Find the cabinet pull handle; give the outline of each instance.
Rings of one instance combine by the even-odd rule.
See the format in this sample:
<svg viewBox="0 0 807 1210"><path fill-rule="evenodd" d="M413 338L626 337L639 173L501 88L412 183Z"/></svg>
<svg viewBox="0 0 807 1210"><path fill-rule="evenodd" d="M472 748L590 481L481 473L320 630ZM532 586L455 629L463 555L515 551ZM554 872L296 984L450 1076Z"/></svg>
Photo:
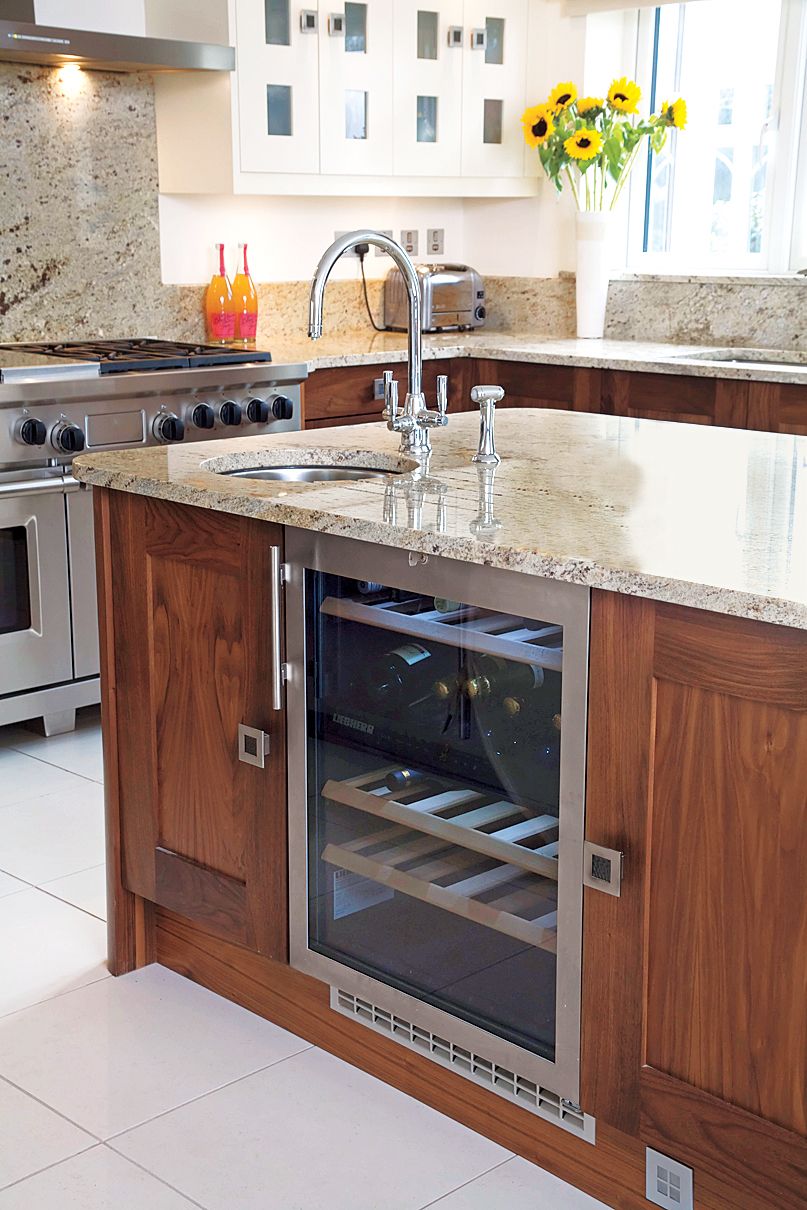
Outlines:
<svg viewBox="0 0 807 1210"><path fill-rule="evenodd" d="M584 859L583 882L586 886L616 897L620 896L622 875L623 855L621 851L611 849L585 841L584 846Z"/></svg>
<svg viewBox="0 0 807 1210"><path fill-rule="evenodd" d="M271 605L272 684L272 710L281 711L283 704L283 685L286 678L286 666L282 660L282 593L285 580L285 565L281 562L279 546L271 546L271 578L272 582Z"/></svg>

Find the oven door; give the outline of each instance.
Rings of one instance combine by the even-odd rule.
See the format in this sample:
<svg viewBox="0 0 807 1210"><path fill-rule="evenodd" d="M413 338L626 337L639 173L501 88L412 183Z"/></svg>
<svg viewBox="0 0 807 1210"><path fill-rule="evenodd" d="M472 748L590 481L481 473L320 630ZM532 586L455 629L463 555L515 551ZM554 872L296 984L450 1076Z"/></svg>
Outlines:
<svg viewBox="0 0 807 1210"><path fill-rule="evenodd" d="M61 473L57 476L38 471L5 476L0 483L0 697L72 679L72 650L69 599L64 485Z"/></svg>

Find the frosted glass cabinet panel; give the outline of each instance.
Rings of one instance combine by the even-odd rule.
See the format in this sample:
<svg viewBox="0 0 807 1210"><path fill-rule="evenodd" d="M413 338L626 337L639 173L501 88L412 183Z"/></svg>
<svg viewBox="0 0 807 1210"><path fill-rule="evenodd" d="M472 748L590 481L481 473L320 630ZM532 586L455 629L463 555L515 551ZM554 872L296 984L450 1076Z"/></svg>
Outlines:
<svg viewBox="0 0 807 1210"><path fill-rule="evenodd" d="M328 14L320 7L319 72L320 171L324 174L387 175L393 172L393 99L392 76L393 48L392 14L393 0L366 0L366 3L345 3L343 31L337 33L329 29Z"/></svg>
<svg viewBox="0 0 807 1210"><path fill-rule="evenodd" d="M463 176L482 176L523 177L525 169L524 145L519 118L525 104L527 54L528 0L465 0L464 11L466 36L463 60L462 147L461 170Z"/></svg>
<svg viewBox="0 0 807 1210"><path fill-rule="evenodd" d="M463 72L464 46L449 46L449 28L463 25L463 0L394 0L394 124L394 170L396 174L414 176L459 176L461 167Z"/></svg>
<svg viewBox="0 0 807 1210"><path fill-rule="evenodd" d="M238 119L242 170L246 172L297 173L319 173L318 32L302 32L300 16L301 10L289 0L235 0L236 26Z"/></svg>

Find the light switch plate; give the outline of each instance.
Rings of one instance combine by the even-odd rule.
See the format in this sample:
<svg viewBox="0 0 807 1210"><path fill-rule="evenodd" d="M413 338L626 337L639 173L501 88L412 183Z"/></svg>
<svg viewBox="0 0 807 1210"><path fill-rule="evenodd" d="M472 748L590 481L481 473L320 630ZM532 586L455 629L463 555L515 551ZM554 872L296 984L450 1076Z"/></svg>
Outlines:
<svg viewBox="0 0 807 1210"><path fill-rule="evenodd" d="M402 229L400 235L400 242L406 252L410 255L418 255L418 244L419 234L417 229Z"/></svg>
<svg viewBox="0 0 807 1210"><path fill-rule="evenodd" d="M666 1210L694 1210L693 1169L651 1148L646 1148L646 1197L649 1202Z"/></svg>
<svg viewBox="0 0 807 1210"><path fill-rule="evenodd" d="M428 256L437 255L443 255L445 244L445 230L442 228L432 228L427 230L426 235L426 251Z"/></svg>

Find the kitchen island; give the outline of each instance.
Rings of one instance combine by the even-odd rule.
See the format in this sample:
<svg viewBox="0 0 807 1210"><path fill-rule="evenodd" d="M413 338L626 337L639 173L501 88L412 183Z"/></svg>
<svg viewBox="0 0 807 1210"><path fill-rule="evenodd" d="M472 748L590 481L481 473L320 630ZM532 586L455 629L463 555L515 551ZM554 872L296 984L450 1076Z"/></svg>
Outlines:
<svg viewBox="0 0 807 1210"><path fill-rule="evenodd" d="M472 466L478 419L460 414L435 435L432 462L420 471L398 461L395 439L381 424L166 449L86 455L75 462L75 475L95 488L103 642L111 903L110 958L116 974L157 959L416 1095L613 1205L633 1210L644 1204L646 1144L694 1168L697 1204L711 1210L804 1208L807 1171L804 1008L807 974L805 781L807 776L807 439L519 408L497 416L498 468ZM550 586L574 586L590 600L585 839L598 850L622 856L620 896L585 886L582 914L579 1107L548 1094L535 1111L472 1081L338 1010L325 983L288 965L287 784L297 785L301 714L271 708L286 665L289 694L310 676L268 638L279 604L278 551L295 551L300 533L400 568L399 581L408 590L420 574L461 577L463 565L500 579L502 601L517 590L539 602ZM342 484L267 483L218 472L293 461L374 467L400 473ZM253 738L260 768L236 758L242 722L270 741ZM288 820L306 806L291 793ZM288 593L302 575L291 558Z"/></svg>

